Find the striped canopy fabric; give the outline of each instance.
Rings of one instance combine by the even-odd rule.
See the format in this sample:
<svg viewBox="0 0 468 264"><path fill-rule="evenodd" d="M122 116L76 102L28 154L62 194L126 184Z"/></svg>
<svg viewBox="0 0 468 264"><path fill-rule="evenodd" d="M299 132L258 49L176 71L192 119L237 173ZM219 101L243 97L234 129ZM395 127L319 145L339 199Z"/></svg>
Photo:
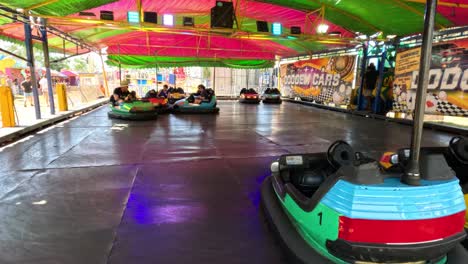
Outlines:
<svg viewBox="0 0 468 264"><path fill-rule="evenodd" d="M156 67L189 66L193 65L250 68L270 67L278 57L287 57L308 54L323 50L355 46L358 42L355 37L362 34L368 35L379 34L383 38L389 35L403 36L422 32L423 26L425 0L273 0L233 0L235 20L233 29L210 29L210 9L216 5L216 0L117 0L0 0L0 5L17 10L29 10L35 16L46 18L49 25L56 27L98 48L107 48L110 64L119 64L125 67ZM468 5L458 0L440 0L435 25L439 29L468 24ZM0 17L0 38L16 41L24 40L23 24ZM132 23L128 22L128 12L134 12L142 17L143 12L156 12L158 16L158 24L142 22ZM75 52L78 48L70 43L65 42L59 37L50 36L49 43L52 49ZM270 27L268 33L257 32L257 21L267 21ZM281 35L271 35L271 23L281 23L283 30ZM113 21L100 20L100 11L113 11ZM174 26L162 26L163 15L172 15L174 19ZM194 17L194 27L183 26L183 17ZM316 29L320 23L328 25L328 34L319 34ZM302 34L291 34L290 27L300 27Z"/></svg>

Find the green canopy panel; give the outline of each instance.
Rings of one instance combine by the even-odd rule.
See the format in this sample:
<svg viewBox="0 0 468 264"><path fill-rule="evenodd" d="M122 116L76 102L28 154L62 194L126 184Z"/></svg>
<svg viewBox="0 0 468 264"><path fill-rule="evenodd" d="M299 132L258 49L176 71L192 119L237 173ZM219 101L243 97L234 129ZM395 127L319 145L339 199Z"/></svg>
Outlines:
<svg viewBox="0 0 468 264"><path fill-rule="evenodd" d="M12 22L12 20L8 18L4 17L0 17L0 25L8 24Z"/></svg>
<svg viewBox="0 0 468 264"><path fill-rule="evenodd" d="M128 68L153 68L182 67L196 66L209 67L221 67L247 69L268 68L274 67L274 61L264 60L248 60L226 59L221 60L213 58L199 58L177 57L132 56L128 55L109 55L107 62L110 66L120 66Z"/></svg>
<svg viewBox="0 0 468 264"><path fill-rule="evenodd" d="M402 36L422 31L423 27L423 20L425 5L421 3L416 3L408 1L392 0L367 1L359 0L331 0L327 1L317 0L261 0L265 2L306 11L312 11L325 6L325 17L328 21L341 26L353 32L359 32L367 34L372 34L378 31L382 31L386 34L394 34ZM436 24L439 28L446 27L453 25L448 19L437 13Z"/></svg>

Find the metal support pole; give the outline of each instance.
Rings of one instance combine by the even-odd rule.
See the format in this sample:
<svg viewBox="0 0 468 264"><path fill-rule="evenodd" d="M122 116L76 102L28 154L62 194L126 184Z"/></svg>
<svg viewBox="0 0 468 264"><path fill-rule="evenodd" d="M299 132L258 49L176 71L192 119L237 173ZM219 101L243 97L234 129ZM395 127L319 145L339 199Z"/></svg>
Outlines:
<svg viewBox="0 0 468 264"><path fill-rule="evenodd" d="M119 65L119 76L120 82L119 87L122 82L122 75L121 66L121 62L120 55L121 57L120 52L120 45L118 45L118 49Z"/></svg>
<svg viewBox="0 0 468 264"><path fill-rule="evenodd" d="M121 84L122 82L122 73L121 64L119 61L119 78Z"/></svg>
<svg viewBox="0 0 468 264"><path fill-rule="evenodd" d="M385 63L387 51L386 50L382 53L381 58L379 65L379 75L377 83L377 87L376 94L374 101L374 107L373 111L374 113L378 113L379 111L381 99L380 95L383 82L384 73Z"/></svg>
<svg viewBox="0 0 468 264"><path fill-rule="evenodd" d="M249 89L249 86L248 88L249 84L249 69L246 69L246 88Z"/></svg>
<svg viewBox="0 0 468 264"><path fill-rule="evenodd" d="M109 96L109 89L108 85L107 74L105 68L104 60L103 59L101 51L100 53L99 53L102 66L103 75L105 88L105 96Z"/></svg>
<svg viewBox="0 0 468 264"><path fill-rule="evenodd" d="M281 90L281 68L280 59L278 59L277 67L278 65L277 72L277 86L278 90L282 91Z"/></svg>
<svg viewBox="0 0 468 264"><path fill-rule="evenodd" d="M363 99L362 96L364 87L366 67L367 61L367 55L368 51L367 46L367 42L363 47L363 53L361 67L361 71L360 76L361 74L361 80L360 87L358 93L358 110L362 110L363 108L362 103Z"/></svg>
<svg viewBox="0 0 468 264"><path fill-rule="evenodd" d="M45 19L41 19L41 25L40 30L42 42L43 51L44 55L44 63L46 70L46 75L48 86L48 95L50 110L51 115L55 115L55 110L54 97L52 83L50 67L50 60L49 55L48 42L46 26L46 21Z"/></svg>
<svg viewBox="0 0 468 264"><path fill-rule="evenodd" d="M234 86L235 82L234 80L235 80L233 76L233 68L230 68L230 87L231 87L229 95L231 96L235 96L236 94Z"/></svg>
<svg viewBox="0 0 468 264"><path fill-rule="evenodd" d="M427 0L425 14L423 37L421 49L421 53L418 83L416 94L416 98L411 143L410 161L409 162L404 175L402 178L402 182L414 186L420 185L420 178L421 178L419 165L420 151L424 120L426 96L427 94L427 89L429 81L428 77L429 73L432 56L431 57L434 26L437 3L437 0Z"/></svg>
<svg viewBox="0 0 468 264"><path fill-rule="evenodd" d="M216 67L213 67L213 82L212 87L213 85L213 91L215 91L216 83Z"/></svg>
<svg viewBox="0 0 468 264"><path fill-rule="evenodd" d="M139 16L139 23L145 22L144 21L144 14L142 6L142 0L136 0L137 8Z"/></svg>
<svg viewBox="0 0 468 264"><path fill-rule="evenodd" d="M155 67L155 72L156 80L155 78L156 82L156 92L158 92L158 69L159 68Z"/></svg>
<svg viewBox="0 0 468 264"><path fill-rule="evenodd" d="M37 85L36 73L35 68L34 57L32 41L32 32L31 27L29 23L25 23L24 25L25 39L25 43L27 55L27 64L30 68L31 80L33 96L34 101L35 113L36 119L41 119L40 105Z"/></svg>

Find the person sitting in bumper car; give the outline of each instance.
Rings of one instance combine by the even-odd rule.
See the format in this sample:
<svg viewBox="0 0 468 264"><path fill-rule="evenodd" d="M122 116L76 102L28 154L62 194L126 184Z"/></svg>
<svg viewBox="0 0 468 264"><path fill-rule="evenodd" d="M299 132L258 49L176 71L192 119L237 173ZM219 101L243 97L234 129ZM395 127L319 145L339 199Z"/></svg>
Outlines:
<svg viewBox="0 0 468 264"><path fill-rule="evenodd" d="M167 97L170 104L174 104L177 101L181 99L185 98L185 93L183 89L179 87L180 88L174 88L170 87L168 90L167 95L168 93L168 97Z"/></svg>
<svg viewBox="0 0 468 264"><path fill-rule="evenodd" d="M125 80L121 82L121 86L114 89L113 95L110 98L110 103L114 106L118 106L125 101L129 97L130 93L129 89L128 88L129 83L128 80Z"/></svg>
<svg viewBox="0 0 468 264"><path fill-rule="evenodd" d="M196 93L192 94L186 99L190 104L195 104L199 105L202 103L209 103L213 97L214 93L212 89L206 89L205 85L200 84ZM184 105L185 101L185 100L181 100L177 102L176 101L176 105L180 106Z"/></svg>
<svg viewBox="0 0 468 264"><path fill-rule="evenodd" d="M207 91L206 87L204 85L200 84L197 88L198 88L197 93L193 94L194 98L194 104L199 104L203 102L210 102L211 98L211 96Z"/></svg>
<svg viewBox="0 0 468 264"><path fill-rule="evenodd" d="M164 85L162 90L161 90L157 93L157 97L162 98L160 97L167 98L168 96L169 90L168 85Z"/></svg>

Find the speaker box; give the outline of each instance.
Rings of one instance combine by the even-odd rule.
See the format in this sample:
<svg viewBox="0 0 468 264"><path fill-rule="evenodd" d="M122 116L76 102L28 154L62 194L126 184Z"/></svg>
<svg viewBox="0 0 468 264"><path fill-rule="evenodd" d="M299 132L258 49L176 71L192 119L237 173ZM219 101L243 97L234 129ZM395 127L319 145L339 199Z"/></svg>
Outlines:
<svg viewBox="0 0 468 264"><path fill-rule="evenodd" d="M301 27L296 26L292 26L290 32L291 30L291 34L301 34Z"/></svg>
<svg viewBox="0 0 468 264"><path fill-rule="evenodd" d="M94 16L95 18L95 14L92 12L79 12L79 16L86 16L90 17Z"/></svg>
<svg viewBox="0 0 468 264"><path fill-rule="evenodd" d="M100 19L103 20L109 20L113 21L114 20L114 16L113 11L107 11L101 10L100 13Z"/></svg>
<svg viewBox="0 0 468 264"><path fill-rule="evenodd" d="M183 25L186 26L192 26L193 28L194 24L194 18L192 17L183 17Z"/></svg>
<svg viewBox="0 0 468 264"><path fill-rule="evenodd" d="M269 30L268 23L265 21L256 21L257 27L257 31L260 32L269 32Z"/></svg>
<svg viewBox="0 0 468 264"><path fill-rule="evenodd" d="M143 21L148 23L152 23L157 24L157 13L155 12L144 12L144 17Z"/></svg>
<svg viewBox="0 0 468 264"><path fill-rule="evenodd" d="M333 32L329 32L328 35L331 36L341 36L342 32L338 31L331 31Z"/></svg>
<svg viewBox="0 0 468 264"><path fill-rule="evenodd" d="M233 3L231 2L220 1L216 1L216 6L211 9L211 28L233 28L233 22L234 10Z"/></svg>

